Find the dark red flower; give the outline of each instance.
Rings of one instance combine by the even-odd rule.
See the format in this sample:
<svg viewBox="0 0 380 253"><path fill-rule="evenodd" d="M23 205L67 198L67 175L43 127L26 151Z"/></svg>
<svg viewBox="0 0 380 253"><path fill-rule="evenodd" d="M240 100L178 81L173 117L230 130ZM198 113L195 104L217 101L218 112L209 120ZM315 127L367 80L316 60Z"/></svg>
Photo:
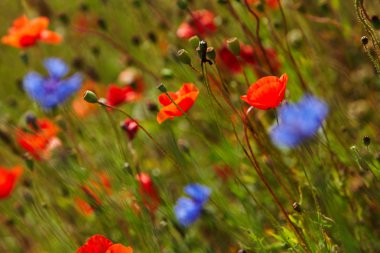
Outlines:
<svg viewBox="0 0 380 253"><path fill-rule="evenodd" d="M0 199L4 199L10 196L17 182L23 171L23 168L19 166L8 169L0 167Z"/></svg>
<svg viewBox="0 0 380 253"><path fill-rule="evenodd" d="M198 10L192 12L191 15L188 20L182 23L179 27L177 31L177 36L182 39L188 39L193 36L196 35L203 37L212 33L216 32L217 28L216 24L214 20L215 18L214 14L210 11L206 10Z"/></svg>
<svg viewBox="0 0 380 253"><path fill-rule="evenodd" d="M128 119L125 120L122 126L122 129L127 133L129 140L133 140L135 137L138 131L139 127L136 121L133 120L128 118Z"/></svg>
<svg viewBox="0 0 380 253"><path fill-rule="evenodd" d="M160 198L158 192L153 184L153 183L149 175L145 173L141 173L136 176L136 177L139 183L139 191L142 198L142 201L146 208L152 213L153 213L158 209L160 202Z"/></svg>

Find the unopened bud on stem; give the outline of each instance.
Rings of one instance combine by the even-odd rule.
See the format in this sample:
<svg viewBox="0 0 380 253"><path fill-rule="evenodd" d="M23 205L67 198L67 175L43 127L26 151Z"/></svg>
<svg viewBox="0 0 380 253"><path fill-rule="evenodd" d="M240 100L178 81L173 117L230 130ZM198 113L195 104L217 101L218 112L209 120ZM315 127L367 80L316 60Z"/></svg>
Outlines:
<svg viewBox="0 0 380 253"><path fill-rule="evenodd" d="M84 95L83 99L89 103L97 103L98 101L97 95L92 91L88 90L87 89Z"/></svg>

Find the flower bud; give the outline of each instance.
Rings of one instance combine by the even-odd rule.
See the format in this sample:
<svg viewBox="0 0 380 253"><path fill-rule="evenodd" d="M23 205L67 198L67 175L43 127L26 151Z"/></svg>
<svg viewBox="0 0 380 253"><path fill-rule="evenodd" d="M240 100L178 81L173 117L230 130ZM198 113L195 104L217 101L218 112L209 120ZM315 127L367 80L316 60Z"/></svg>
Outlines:
<svg viewBox="0 0 380 253"><path fill-rule="evenodd" d="M363 45L367 45L368 43L368 38L366 36L362 36L361 39L361 41Z"/></svg>
<svg viewBox="0 0 380 253"><path fill-rule="evenodd" d="M178 0L177 2L177 6L181 9L186 10L188 5L188 1L186 0Z"/></svg>
<svg viewBox="0 0 380 253"><path fill-rule="evenodd" d="M188 40L193 48L196 48L199 44L200 39L199 38L197 35L192 36L189 40Z"/></svg>
<svg viewBox="0 0 380 253"><path fill-rule="evenodd" d="M371 22L375 29L380 29L380 20L378 16L375 15L371 17Z"/></svg>
<svg viewBox="0 0 380 253"><path fill-rule="evenodd" d="M108 28L107 24L105 20L101 18L100 17L97 21L98 26L103 30L106 31L108 30Z"/></svg>
<svg viewBox="0 0 380 253"><path fill-rule="evenodd" d="M27 53L25 52L21 52L20 54L20 58L23 63L23 64L27 66L29 63L29 57Z"/></svg>
<svg viewBox="0 0 380 253"><path fill-rule="evenodd" d="M228 39L227 42L227 46L232 53L236 56L239 56L240 54L240 44L239 40L235 37Z"/></svg>
<svg viewBox="0 0 380 253"><path fill-rule="evenodd" d="M371 140L369 136L365 136L364 138L363 136L363 143L365 146L369 146L371 142Z"/></svg>
<svg viewBox="0 0 380 253"><path fill-rule="evenodd" d="M208 47L207 50L206 54L208 58L214 61L215 61L216 55L215 51L213 47Z"/></svg>
<svg viewBox="0 0 380 253"><path fill-rule="evenodd" d="M135 137L137 133L139 128L137 122L131 119L126 119L121 126L123 130L127 133L129 140L133 140Z"/></svg>
<svg viewBox="0 0 380 253"><path fill-rule="evenodd" d="M172 70L168 68L165 68L161 70L161 77L164 79L172 79L174 75Z"/></svg>
<svg viewBox="0 0 380 253"><path fill-rule="evenodd" d="M162 93L166 93L167 91L167 90L164 84L162 83L160 83L157 87Z"/></svg>
<svg viewBox="0 0 380 253"><path fill-rule="evenodd" d="M92 91L88 90L87 89L84 95L83 99L89 103L97 103L98 101L97 95Z"/></svg>
<svg viewBox="0 0 380 253"><path fill-rule="evenodd" d="M156 103L152 102L148 102L147 105L148 110L153 113L157 113L158 111L158 107Z"/></svg>
<svg viewBox="0 0 380 253"><path fill-rule="evenodd" d="M177 57L180 61L180 62L184 64L191 65L191 61L190 57L188 53L185 49L180 49L177 53Z"/></svg>
<svg viewBox="0 0 380 253"><path fill-rule="evenodd" d="M293 205L292 204L294 210L300 213L302 212L302 210L301 206L298 202L294 202Z"/></svg>
<svg viewBox="0 0 380 253"><path fill-rule="evenodd" d="M37 131L40 128L37 123L37 119L35 115L32 113L27 113L25 117L25 119L26 123L30 126L35 130Z"/></svg>

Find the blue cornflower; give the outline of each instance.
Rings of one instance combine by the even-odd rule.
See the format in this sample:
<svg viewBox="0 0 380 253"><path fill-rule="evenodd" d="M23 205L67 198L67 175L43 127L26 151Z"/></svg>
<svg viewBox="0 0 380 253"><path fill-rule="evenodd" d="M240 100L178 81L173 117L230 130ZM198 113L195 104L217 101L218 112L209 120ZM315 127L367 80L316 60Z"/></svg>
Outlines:
<svg viewBox="0 0 380 253"><path fill-rule="evenodd" d="M174 209L176 216L177 219L180 224L186 227L190 225L196 221L200 215L202 210L203 205L199 205L196 201L195 203L192 199L182 197L177 200L177 203Z"/></svg>
<svg viewBox="0 0 380 253"><path fill-rule="evenodd" d="M211 191L208 187L198 184L191 184L186 186L184 190L186 194L188 194L190 198L184 197L179 198L174 208L175 214L177 219L180 224L186 227L190 225L196 221L200 215L202 211L203 207L208 200L211 193Z"/></svg>
<svg viewBox="0 0 380 253"><path fill-rule="evenodd" d="M23 84L24 89L30 97L34 100L43 108L47 110L53 108L62 103L70 96L75 92L80 89L82 83L83 77L79 74L75 74L70 77L66 79L63 79L69 70L68 66L61 59L55 58L49 58L44 61L44 65L48 72L48 76L46 77L41 76L39 73L34 72L30 72L24 77Z"/></svg>
<svg viewBox="0 0 380 253"><path fill-rule="evenodd" d="M195 184L191 184L187 185L184 189L184 192L191 197L194 201L198 203L203 204L207 201L211 193L211 190L207 187L197 183Z"/></svg>
<svg viewBox="0 0 380 253"><path fill-rule="evenodd" d="M297 103L291 104L287 104L281 107L279 111L279 125L276 124L272 129L270 133L271 138L274 144L281 147L295 147L305 140L314 136L322 124L328 113L328 107L326 103L311 95L306 95Z"/></svg>

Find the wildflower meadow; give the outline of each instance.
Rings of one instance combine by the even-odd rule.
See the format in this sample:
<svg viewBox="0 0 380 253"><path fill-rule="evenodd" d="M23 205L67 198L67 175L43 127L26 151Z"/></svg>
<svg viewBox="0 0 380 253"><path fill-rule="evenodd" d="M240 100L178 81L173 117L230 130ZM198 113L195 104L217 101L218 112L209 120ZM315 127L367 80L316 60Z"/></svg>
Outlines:
<svg viewBox="0 0 380 253"><path fill-rule="evenodd" d="M0 214L0 251L6 253L192 253L321 252L380 253L380 0L41 0L0 0Z"/></svg>

